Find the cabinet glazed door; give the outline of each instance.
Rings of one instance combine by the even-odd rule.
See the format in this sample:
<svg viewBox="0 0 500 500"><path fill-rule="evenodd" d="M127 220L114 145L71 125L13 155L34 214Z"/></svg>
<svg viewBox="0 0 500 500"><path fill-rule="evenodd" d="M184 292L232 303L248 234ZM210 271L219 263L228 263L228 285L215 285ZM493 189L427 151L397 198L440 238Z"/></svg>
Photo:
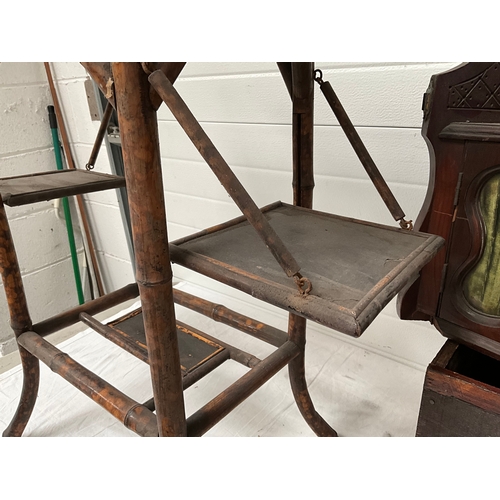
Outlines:
<svg viewBox="0 0 500 500"><path fill-rule="evenodd" d="M446 273L438 316L443 320L454 324L462 328L452 331L464 341L472 341L472 331L484 336L483 347L491 348L491 344L487 339L500 343L500 142L472 141L465 141L463 164L456 199L457 204L449 244ZM491 135L490 140L500 140L500 126L499 136Z"/></svg>

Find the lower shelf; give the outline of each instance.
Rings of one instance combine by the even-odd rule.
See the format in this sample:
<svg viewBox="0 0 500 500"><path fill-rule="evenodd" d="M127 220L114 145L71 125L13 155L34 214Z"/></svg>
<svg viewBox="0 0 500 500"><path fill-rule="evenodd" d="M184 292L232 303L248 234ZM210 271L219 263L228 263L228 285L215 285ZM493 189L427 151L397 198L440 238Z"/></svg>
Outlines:
<svg viewBox="0 0 500 500"><path fill-rule="evenodd" d="M229 354L225 348L204 337L203 333L178 321L177 326L177 332L181 365L182 377L191 376L198 372L202 376L221 364L229 358ZM148 362L148 354L144 329L142 311L140 308L106 325L115 335L107 335L103 333L106 337L143 361Z"/></svg>
<svg viewBox="0 0 500 500"><path fill-rule="evenodd" d="M312 291L306 296L299 293L292 279L288 278L252 226L242 217L176 241L169 246L172 261L250 294L255 297L349 335L359 336L394 296L407 284L415 279L423 266L428 263L443 245L444 240L437 236L380 225L297 207L278 202L262 209L270 224L301 267L301 274L312 282Z"/></svg>

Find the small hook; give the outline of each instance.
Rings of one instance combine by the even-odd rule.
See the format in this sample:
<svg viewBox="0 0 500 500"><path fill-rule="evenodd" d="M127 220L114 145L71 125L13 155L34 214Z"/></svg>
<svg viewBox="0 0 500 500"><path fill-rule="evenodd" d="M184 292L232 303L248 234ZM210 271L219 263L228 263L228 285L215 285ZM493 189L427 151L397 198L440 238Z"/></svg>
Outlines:
<svg viewBox="0 0 500 500"><path fill-rule="evenodd" d="M414 226L412 220L408 221L407 221L403 218L399 220L400 227L403 229L407 230L412 231Z"/></svg>
<svg viewBox="0 0 500 500"><path fill-rule="evenodd" d="M298 272L295 276L294 274L294 280L296 284L301 295L307 296L310 292L312 289L312 284L310 280L308 278L304 277L299 273Z"/></svg>

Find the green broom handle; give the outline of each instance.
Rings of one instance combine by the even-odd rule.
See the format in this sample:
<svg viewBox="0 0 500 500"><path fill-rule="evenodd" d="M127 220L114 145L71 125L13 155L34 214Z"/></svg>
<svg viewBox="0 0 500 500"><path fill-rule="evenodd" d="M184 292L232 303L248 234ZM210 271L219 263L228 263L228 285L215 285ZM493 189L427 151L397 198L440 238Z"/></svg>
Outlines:
<svg viewBox="0 0 500 500"><path fill-rule="evenodd" d="M67 231L74 274L78 298L80 306L85 302L82 286L79 266L73 228L71 214L68 200L65 196L62 200ZM51 129L57 168L59 170L63 170L63 167L58 134L57 121L53 106L48 106L49 121Z"/></svg>

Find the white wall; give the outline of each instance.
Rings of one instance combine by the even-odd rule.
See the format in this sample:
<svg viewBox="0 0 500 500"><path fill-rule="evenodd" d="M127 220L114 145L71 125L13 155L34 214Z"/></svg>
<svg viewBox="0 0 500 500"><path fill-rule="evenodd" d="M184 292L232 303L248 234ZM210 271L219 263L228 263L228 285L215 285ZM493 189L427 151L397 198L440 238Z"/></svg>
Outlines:
<svg viewBox="0 0 500 500"><path fill-rule="evenodd" d="M275 63L189 63L175 86L256 202L260 206L278 200L291 202L291 112L290 99ZM453 67L456 63L315 63L324 73L323 79L330 81L378 166L409 218L416 219L426 191L429 164L427 148L420 134L422 118L421 103L431 75ZM159 111L159 123L169 235L171 240L239 215L237 209L166 108L162 106ZM393 225L393 220L371 184L316 85L315 106L315 164L316 184L314 204L316 209ZM403 362L424 367L437 351L443 340L429 324L400 322L391 303L359 340L354 340L310 323L310 327ZM108 291L130 282L133 278L116 196L112 191L88 196L91 222L95 230L96 245L103 267ZM83 167L89 156L98 125L90 120L83 84L86 77L85 71L76 63L58 63L53 66L78 166ZM174 265L175 278L216 289L240 300L244 308L250 303L256 312L268 305ZM95 170L107 172L109 168L103 149ZM286 314L274 308L277 324L282 325ZM44 91L47 100L46 90L39 82L37 91ZM17 87L26 74L21 71ZM45 80L38 69L38 82Z"/></svg>

